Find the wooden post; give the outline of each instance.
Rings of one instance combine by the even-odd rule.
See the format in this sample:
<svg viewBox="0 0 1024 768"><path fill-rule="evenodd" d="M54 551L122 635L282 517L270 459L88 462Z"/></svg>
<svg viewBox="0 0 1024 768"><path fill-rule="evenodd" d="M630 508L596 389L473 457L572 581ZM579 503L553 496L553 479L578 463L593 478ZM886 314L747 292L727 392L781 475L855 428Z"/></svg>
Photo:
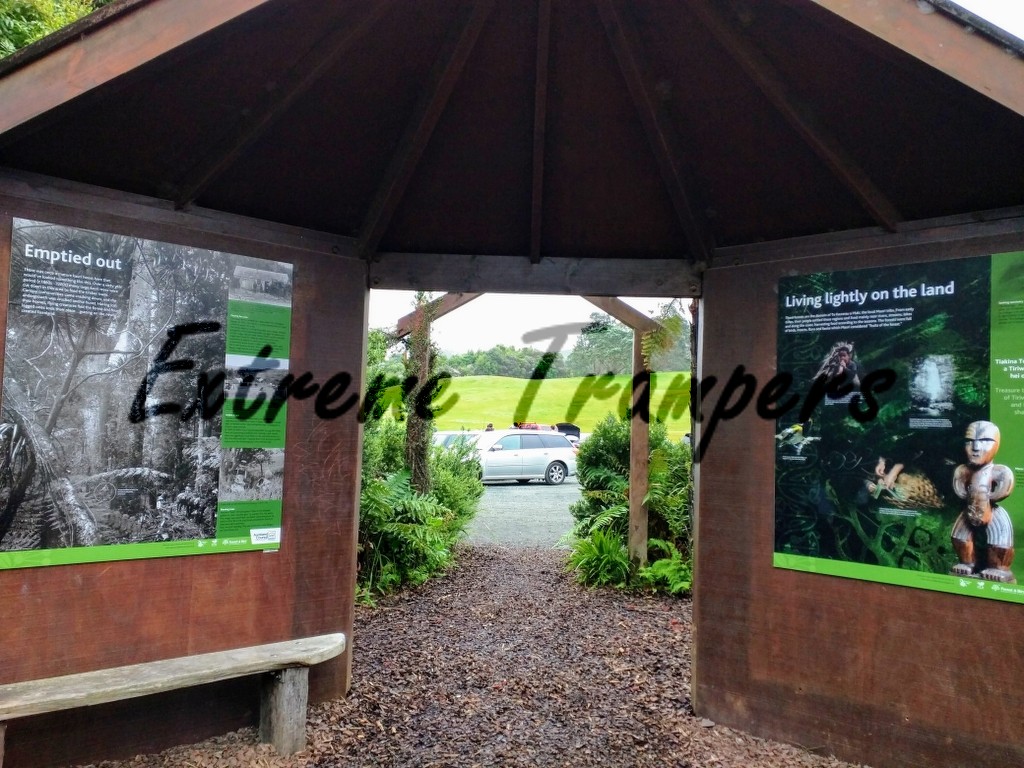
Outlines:
<svg viewBox="0 0 1024 768"><path fill-rule="evenodd" d="M285 756L293 754L304 749L306 742L306 724L308 697L308 685L309 667L301 666L285 669L264 675L262 685L259 733L260 742L272 744L278 754Z"/></svg>
<svg viewBox="0 0 1024 768"><path fill-rule="evenodd" d="M630 561L636 569L647 563L648 511L643 501L648 491L649 473L649 442L650 372L643 358L641 342L643 331L635 328L633 347L633 390L630 433L629 523L628 550Z"/></svg>

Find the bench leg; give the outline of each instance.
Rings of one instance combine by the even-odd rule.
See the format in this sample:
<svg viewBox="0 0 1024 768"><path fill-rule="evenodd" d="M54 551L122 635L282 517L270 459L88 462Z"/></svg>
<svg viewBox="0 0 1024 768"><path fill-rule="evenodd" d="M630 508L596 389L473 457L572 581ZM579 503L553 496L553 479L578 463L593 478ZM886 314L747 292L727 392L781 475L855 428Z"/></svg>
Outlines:
<svg viewBox="0 0 1024 768"><path fill-rule="evenodd" d="M0 723L0 768L2 768L3 761L4 755L4 747L6 724L4 723Z"/></svg>
<svg viewBox="0 0 1024 768"><path fill-rule="evenodd" d="M308 667L294 667L264 675L262 686L259 734L262 743L271 743L279 755L286 756L304 749L306 742L306 726L308 695Z"/></svg>

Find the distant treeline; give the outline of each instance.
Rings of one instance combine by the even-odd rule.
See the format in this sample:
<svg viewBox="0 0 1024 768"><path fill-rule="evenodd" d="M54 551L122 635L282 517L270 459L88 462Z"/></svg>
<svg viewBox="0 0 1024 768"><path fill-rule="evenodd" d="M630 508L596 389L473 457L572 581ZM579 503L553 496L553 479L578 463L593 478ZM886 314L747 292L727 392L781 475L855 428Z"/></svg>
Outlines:
<svg viewBox="0 0 1024 768"><path fill-rule="evenodd" d="M505 345L453 355L437 354L434 370L447 372L454 376L499 376L529 379L542 364L547 367L545 378L569 378L603 373L628 374L632 371L633 331L604 313L595 312L590 315L591 322L585 326L572 349L547 360L544 351L528 347L515 348ZM688 371L691 366L690 326L685 319L678 315L677 329L663 349L651 352L651 369L657 371ZM403 370L403 351L391 351L382 367L400 377ZM388 345L387 334L381 331L371 331L371 344Z"/></svg>

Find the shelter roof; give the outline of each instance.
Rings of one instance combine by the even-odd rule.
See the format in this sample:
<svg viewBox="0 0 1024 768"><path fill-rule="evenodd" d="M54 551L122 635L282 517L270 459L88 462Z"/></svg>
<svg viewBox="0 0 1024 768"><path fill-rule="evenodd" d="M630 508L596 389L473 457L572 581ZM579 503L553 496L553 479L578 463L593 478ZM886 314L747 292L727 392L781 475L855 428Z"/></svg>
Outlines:
<svg viewBox="0 0 1024 768"><path fill-rule="evenodd" d="M998 41L965 29L961 20L905 0L860 4L829 0L394 0L121 0L0 67L0 166L322 232L338 238L343 252L371 259L381 252L575 258L678 259L706 266L716 249L844 230L897 231L906 223L960 214L1019 215L1024 193L1024 61Z"/></svg>

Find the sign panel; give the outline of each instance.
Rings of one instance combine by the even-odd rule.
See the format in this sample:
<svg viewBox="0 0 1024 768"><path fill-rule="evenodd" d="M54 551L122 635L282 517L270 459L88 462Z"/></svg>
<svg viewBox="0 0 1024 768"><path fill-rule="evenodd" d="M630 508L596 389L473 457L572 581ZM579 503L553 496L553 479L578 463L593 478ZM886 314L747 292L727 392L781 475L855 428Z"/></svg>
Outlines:
<svg viewBox="0 0 1024 768"><path fill-rule="evenodd" d="M121 235L15 218L0 422L0 568L9 568L247 550L277 549L281 541L281 505L284 463L285 403L271 397L288 372L291 321L292 265Z"/></svg>
<svg viewBox="0 0 1024 768"><path fill-rule="evenodd" d="M778 567L1024 603L1024 563L1012 559L1024 532L1024 485L1014 492L1024 475L1024 252L957 260L790 277L779 281L778 371L792 374L794 389L819 393L820 404L809 414L789 410L777 421L774 565Z"/></svg>

